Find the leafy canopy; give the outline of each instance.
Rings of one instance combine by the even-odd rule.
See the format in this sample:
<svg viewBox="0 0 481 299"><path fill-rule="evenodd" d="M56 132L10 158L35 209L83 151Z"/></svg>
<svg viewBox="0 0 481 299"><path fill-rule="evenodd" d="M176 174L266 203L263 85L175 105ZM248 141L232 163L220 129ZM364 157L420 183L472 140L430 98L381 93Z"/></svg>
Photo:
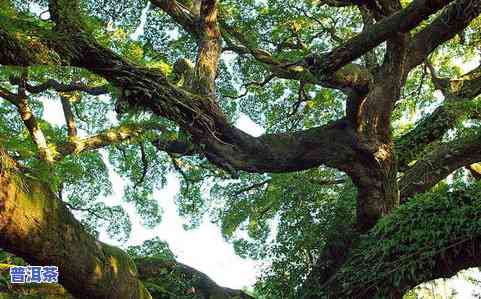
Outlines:
<svg viewBox="0 0 481 299"><path fill-rule="evenodd" d="M185 228L194 228L207 218L219 225L225 238L231 241L238 255L267 261L258 289L259 294L272 298L288 298L302 282L326 244L338 234L348 234L354 222L356 190L348 177L339 171L324 167L298 172L279 174L249 174L243 172L236 178L214 166L201 156L182 156L159 151L153 142L161 136L162 140L189 140L189 136L174 123L141 110L118 114L119 90L107 85L108 94L99 96L81 92L58 92L50 90L29 94L28 102L49 145L56 151L61 144L72 141L61 113L60 98L64 97L71 104L80 138L95 135L120 126L148 126L159 129L146 130L122 142L109 144L98 150L68 155L51 166L38 159L38 149L14 106L6 100L0 101L0 141L5 149L24 164L29 174L49 184L94 234L106 229L110 237L127 240L131 231L131 224L125 208L126 202L133 205L147 227L155 227L161 220L160 200L152 195L155 190L165 187L169 173L175 173L180 181L180 190L176 198L179 214L186 219ZM224 41L219 74L216 80L218 101L232 124L243 115L247 116L267 133L279 133L316 127L344 116L346 97L340 91L323 87L308 81L273 78L266 66L249 55L239 55L229 50L229 44ZM363 18L355 6L338 7L320 6L319 1L300 0L233 1L227 0L220 3L222 22L242 33L242 43L273 53L272 59L298 61L311 52L325 53L363 30ZM136 64L163 72L174 84L183 85L186 79L175 72L174 64L181 57L194 61L196 56L196 40L168 16L147 1L113 0L94 1L85 0L82 4L85 23L97 41ZM410 73L402 91L402 97L392 115L394 139L413 128L415 123L434 110L442 100L432 81L427 66L423 64ZM439 77L457 78L467 72L479 57L480 22L479 17L463 32L437 49L428 59ZM14 91L16 87L11 80L25 75L30 85L38 85L52 79L66 84L77 82L90 86L102 86L108 84L105 80L82 69L74 68L38 66L25 69L6 67L0 68L0 87ZM4 1L0 2L0 25L21 26L22 32L28 32L33 26L52 27L45 1ZM460 115L454 128L444 136L445 141L476 134L480 124L478 120L465 121L470 111L479 111L481 102L476 99L455 106ZM112 194L112 171L125 180L121 201L114 205L104 199ZM159 239L145 248L131 248L131 255L170 255ZM464 170L458 170L451 181L442 182L433 192L443 193L448 188L464 188L466 182ZM356 62L367 65L370 58L381 62L386 47L382 44ZM387 244L379 250L392 250ZM179 1L188 7L189 1ZM378 228L381 235L384 222ZM412 1L401 1L406 6Z"/></svg>

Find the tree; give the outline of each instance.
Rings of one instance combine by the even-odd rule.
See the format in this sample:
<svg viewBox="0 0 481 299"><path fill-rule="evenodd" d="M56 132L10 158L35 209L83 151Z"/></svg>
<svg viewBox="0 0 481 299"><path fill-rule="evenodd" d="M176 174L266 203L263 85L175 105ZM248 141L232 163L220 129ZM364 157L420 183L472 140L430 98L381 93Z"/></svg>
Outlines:
<svg viewBox="0 0 481 299"><path fill-rule="evenodd" d="M258 295L270 298L401 298L404 293L421 282L454 275L459 270L480 265L481 238L479 169L476 164L481 161L478 96L481 91L480 66L463 71L458 65L478 59L480 0L348 1L182 1L74 0L26 1L2 0L1 5L0 47L2 115L1 139L0 247L32 263L57 265L63 274L62 285L73 295L82 298L150 298L131 260L123 251L96 241L91 229L107 223L113 235L130 230L122 209L98 202L98 197L109 192L108 172L98 150L103 149L116 171L129 180L124 196L152 226L161 219L151 191L164 184L168 170L177 170L183 183L178 197L179 211L195 226L206 212L211 212L239 253L273 261L257 287ZM48 97L61 100L66 127L58 127L42 119L42 102ZM257 138L233 125L241 111L267 130ZM72 209L89 216L80 223L71 214ZM272 221L277 221L277 234L272 239ZM238 231L246 229L250 238L242 239ZM105 116L116 111L117 121Z"/></svg>

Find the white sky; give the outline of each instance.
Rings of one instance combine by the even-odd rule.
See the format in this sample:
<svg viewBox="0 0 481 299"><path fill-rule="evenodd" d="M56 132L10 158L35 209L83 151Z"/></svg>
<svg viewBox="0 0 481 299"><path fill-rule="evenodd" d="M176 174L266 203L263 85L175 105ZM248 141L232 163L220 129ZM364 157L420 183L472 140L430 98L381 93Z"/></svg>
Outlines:
<svg viewBox="0 0 481 299"><path fill-rule="evenodd" d="M163 210L162 223L152 230L145 229L141 224L141 220L136 214L133 207L124 205L131 218L132 224L132 233L128 245L140 245L143 241L157 237L167 242L179 261L205 273L220 285L238 289L251 286L255 283L258 262L242 259L235 254L231 245L224 241L218 226L206 221L197 229L186 231L182 228L185 222L177 213L174 198L179 189L179 180L173 175L169 175L167 187L154 193L154 198L158 200ZM111 176L116 194L106 199L107 204L117 204L122 192L122 179L115 174ZM108 238L106 234L102 232L100 239L105 242L116 245L122 245Z"/></svg>

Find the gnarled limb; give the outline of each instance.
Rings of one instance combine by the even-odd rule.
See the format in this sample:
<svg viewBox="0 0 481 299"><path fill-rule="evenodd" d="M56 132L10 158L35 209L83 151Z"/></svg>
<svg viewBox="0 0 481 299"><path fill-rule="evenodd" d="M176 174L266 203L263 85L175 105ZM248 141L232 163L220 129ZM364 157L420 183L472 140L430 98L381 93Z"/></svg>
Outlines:
<svg viewBox="0 0 481 299"><path fill-rule="evenodd" d="M218 67L221 50L220 37L221 36L218 21L218 10L219 0L202 0L201 4L199 20L200 24L200 35L199 46L195 68L195 79L194 90L201 95L214 96L215 90L215 80L217 76Z"/></svg>
<svg viewBox="0 0 481 299"><path fill-rule="evenodd" d="M66 156L73 154L79 154L87 151L91 151L108 146L118 144L133 139L137 138L150 131L159 130L159 126L154 123L142 123L138 124L131 124L121 125L117 127L111 128L95 135L83 138L71 138L65 143L57 145L56 154L53 158L58 161L62 159Z"/></svg>
<svg viewBox="0 0 481 299"><path fill-rule="evenodd" d="M81 28L77 28L78 32L60 32L59 37L68 34L69 38L58 41L43 41L53 53L68 60L69 64L85 68L104 77L115 86L123 90L123 100L135 107L143 107L158 115L174 121L193 136L193 143L206 145L203 150L206 157L216 165L229 170L235 169L253 172L281 172L307 169L326 163L330 166L345 169L352 161L352 145L356 142L353 138L352 129L346 121L342 120L320 127L289 134L275 134L258 137L253 137L230 125L217 104L213 99L193 94L168 82L162 74L133 65L108 49L103 48L81 32ZM32 60L31 64L43 63L38 60ZM21 50L28 51L28 47Z"/></svg>
<svg viewBox="0 0 481 299"><path fill-rule="evenodd" d="M334 72L350 62L361 56L388 39L396 33L405 33L416 27L425 19L451 2L450 0L437 1L429 0L419 0L413 2L407 7L399 11L371 26L356 36L348 40L341 46L328 53L315 57L315 59L309 58L305 61L310 67L311 72L321 77L323 77Z"/></svg>
<svg viewBox="0 0 481 299"><path fill-rule="evenodd" d="M390 131L391 115L395 103L399 98L404 75L403 68L405 57L405 38L401 33L388 40L385 60L375 77L371 88L365 97L358 98L354 108L347 111L352 114L349 118L354 124L359 145L358 154L356 158L357 163L347 172L351 177L358 190L357 199L357 229L362 232L368 231L380 218L388 214L399 205L399 192L398 192L396 159Z"/></svg>
<svg viewBox="0 0 481 299"><path fill-rule="evenodd" d="M154 282L159 281L161 285L163 281L170 281L178 277L181 282L191 287L192 295L204 299L214 298L225 299L252 299L254 298L242 291L219 286L205 274L193 268L179 262L172 260L166 260L161 258L149 257L144 258L136 258L134 261L138 269L140 279L146 282Z"/></svg>
<svg viewBox="0 0 481 299"><path fill-rule="evenodd" d="M439 140L447 131L455 126L456 122L462 114L463 110L455 107L465 102L475 99L481 92L481 66L457 79L450 79L437 77L432 66L428 63L435 86L441 90L445 98L443 104L434 110L430 115L423 119L411 130L400 137L395 142L396 146L399 170L404 171L408 168L408 164L419 156L428 145Z"/></svg>
<svg viewBox="0 0 481 299"><path fill-rule="evenodd" d="M415 163L410 169L406 171L399 183L402 202L416 194L424 192L428 190L451 173L457 169L481 161L481 134L459 139L454 141L442 144L434 151Z"/></svg>
<svg viewBox="0 0 481 299"><path fill-rule="evenodd" d="M275 59L272 54L262 49L251 47L240 32L239 33L236 29L225 24L221 24L223 32L222 34L229 47L225 49L232 51L240 55L251 55L253 58L267 66L271 75L280 78L303 81L309 83L342 90L355 90L361 93L366 92L372 76L368 70L359 64L351 63L341 68L328 76L321 78L312 73L309 68L305 63L293 63L286 61ZM237 40L234 43L233 39Z"/></svg>
<svg viewBox="0 0 481 299"><path fill-rule="evenodd" d="M177 1L173 0L149 0L153 5L161 9L166 13L181 26L187 32L197 37L199 34L199 28L195 25L195 21L198 16L194 15L192 11L187 7Z"/></svg>
<svg viewBox="0 0 481 299"><path fill-rule="evenodd" d="M40 159L49 163L54 162L54 154L52 150L47 143L47 140L43 132L38 124L37 120L28 102L27 94L25 92L25 83L24 79L20 85L19 84L18 94L15 94L1 88L0 89L0 97L7 100L17 108L18 113L29 133L38 150L39 156Z"/></svg>
<svg viewBox="0 0 481 299"><path fill-rule="evenodd" d="M171 259L156 257L136 257L132 259L135 264L138 271L139 279L151 290L153 299L175 298L182 295L186 296L190 295L200 299L253 299L253 297L242 291L219 286L205 274L193 268ZM0 288L0 297L3 299L19 299L18 294L22 295L26 293L37 298L47 298L47 296L58 299L75 299L60 284L38 285L33 284L28 286L20 285L14 285L7 289ZM10 267L15 265L9 265L0 264L0 275L7 276Z"/></svg>
<svg viewBox="0 0 481 299"><path fill-rule="evenodd" d="M451 39L457 34L467 27L473 19L477 17L481 12L481 2L478 0L458 0L447 7L437 18L411 39L408 51L409 55L406 65L406 69L410 70L424 61L433 50L443 43Z"/></svg>

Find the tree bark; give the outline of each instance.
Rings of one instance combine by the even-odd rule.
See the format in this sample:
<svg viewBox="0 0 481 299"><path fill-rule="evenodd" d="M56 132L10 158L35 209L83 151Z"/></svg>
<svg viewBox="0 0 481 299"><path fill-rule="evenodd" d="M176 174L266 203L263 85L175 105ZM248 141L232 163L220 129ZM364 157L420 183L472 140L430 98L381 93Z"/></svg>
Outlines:
<svg viewBox="0 0 481 299"><path fill-rule="evenodd" d="M139 273L139 278L151 291L152 299L175 299L181 296L199 299L253 299L253 297L240 290L231 289L219 286L205 274L193 268L173 260L155 257L139 257L133 259ZM32 284L28 285L11 285L7 287L0 286L0 298L5 299L17 299L24 294L28 294L28 298L37 299L73 299L77 298L82 299L87 297L74 297L64 288L59 284ZM14 265L0 265L0 275L8 277L9 267Z"/></svg>

